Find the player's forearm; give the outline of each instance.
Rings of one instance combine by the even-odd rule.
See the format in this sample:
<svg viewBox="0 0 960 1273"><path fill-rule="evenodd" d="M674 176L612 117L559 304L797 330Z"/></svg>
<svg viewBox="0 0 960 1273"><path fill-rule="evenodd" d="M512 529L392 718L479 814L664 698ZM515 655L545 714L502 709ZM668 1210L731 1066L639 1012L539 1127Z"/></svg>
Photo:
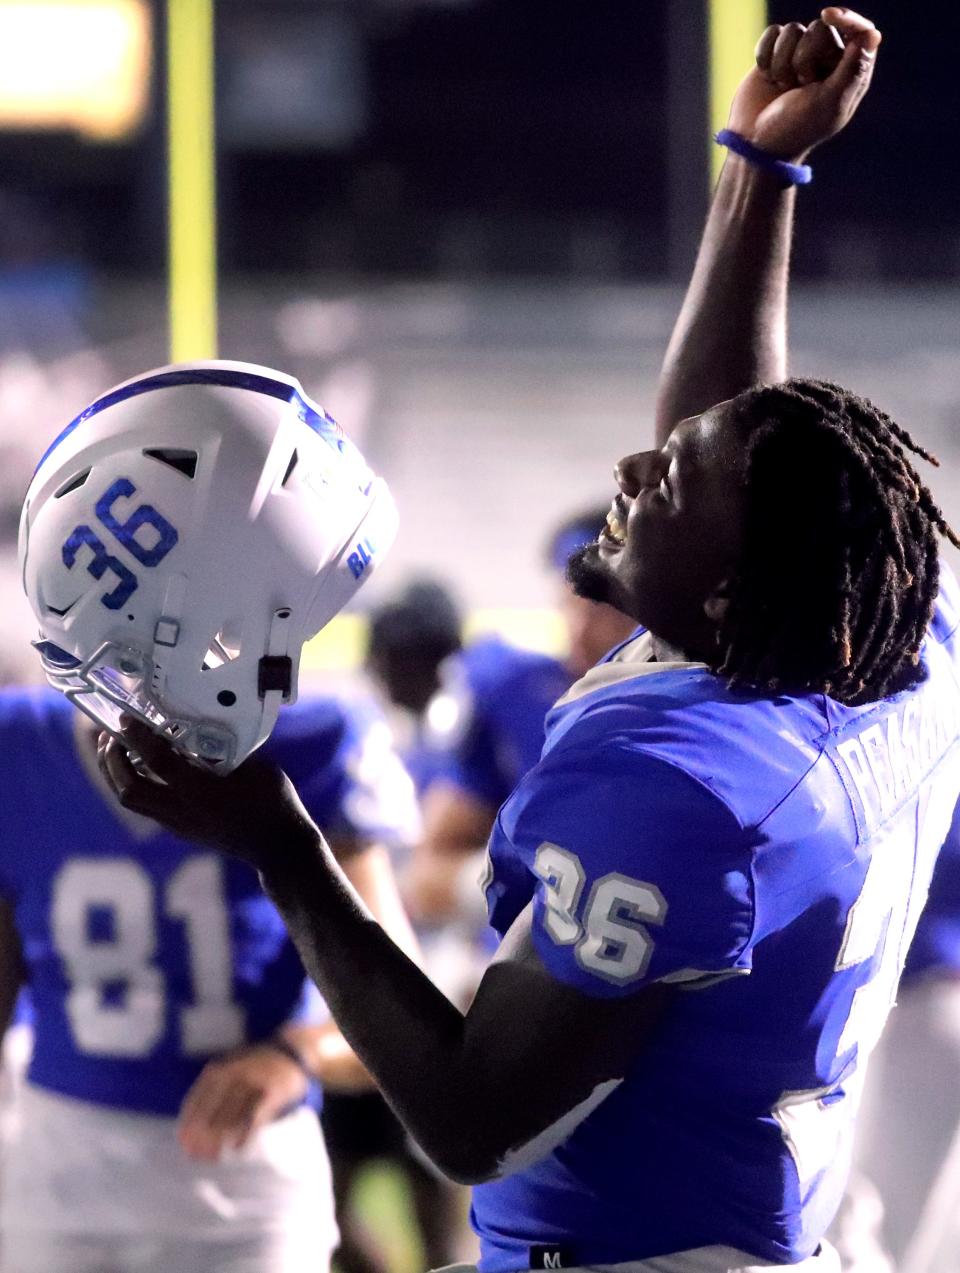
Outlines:
<svg viewBox="0 0 960 1273"><path fill-rule="evenodd" d="M409 1130L436 1164L452 1178L471 1180L495 1171L498 1146L490 1140L490 1122L483 1117L485 1074L466 1053L464 1017L377 924L320 838L289 847L276 867L263 875L264 886L280 910L308 972L321 991L341 1031Z"/></svg>
<svg viewBox="0 0 960 1273"><path fill-rule="evenodd" d="M786 376L787 290L795 188L783 188L778 179L731 154L727 159L712 202L694 272L670 341L661 372L656 418L657 445L661 445L677 421L694 415L758 382L775 383Z"/></svg>

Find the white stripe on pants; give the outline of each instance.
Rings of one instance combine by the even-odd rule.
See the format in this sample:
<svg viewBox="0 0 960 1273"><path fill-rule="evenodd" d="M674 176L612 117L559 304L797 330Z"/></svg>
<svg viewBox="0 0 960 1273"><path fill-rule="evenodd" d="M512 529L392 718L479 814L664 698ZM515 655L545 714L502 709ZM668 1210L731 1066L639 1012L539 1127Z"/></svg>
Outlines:
<svg viewBox="0 0 960 1273"><path fill-rule="evenodd" d="M792 1273L840 1273L841 1266L837 1252L824 1242L819 1253L799 1263L784 1265L760 1261L746 1253L724 1246L713 1246L689 1250L639 1261L565 1268L562 1273L767 1273L771 1270L788 1270ZM478 1273L476 1265L463 1264L450 1266L434 1273Z"/></svg>

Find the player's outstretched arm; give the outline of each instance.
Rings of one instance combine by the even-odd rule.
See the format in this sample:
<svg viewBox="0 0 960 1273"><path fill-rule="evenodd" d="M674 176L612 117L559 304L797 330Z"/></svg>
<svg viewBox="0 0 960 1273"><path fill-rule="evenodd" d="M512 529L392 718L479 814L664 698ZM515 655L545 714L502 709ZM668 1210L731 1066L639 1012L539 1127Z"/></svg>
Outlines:
<svg viewBox="0 0 960 1273"><path fill-rule="evenodd" d="M694 272L662 368L656 415L657 446L662 444L675 424L757 383L774 383L786 377L786 311L790 248L796 191L775 174L757 167L731 152L727 157L710 210ZM740 85L732 103L728 127L770 155L795 163L803 162L809 151L841 130L852 117L869 86L881 35L869 20L845 8L829 7L809 27L799 23L768 27L757 44L757 64Z"/></svg>
<svg viewBox="0 0 960 1273"><path fill-rule="evenodd" d="M465 1017L385 933L362 903L281 771L251 761L223 779L195 769L147 728L130 722L124 729L129 743L156 779L136 770L120 742L101 736L101 769L123 806L150 817L189 840L212 844L251 862L281 912L304 963L346 1037L414 1137L446 1175L468 1184L490 1177L565 1116L624 1075L669 1002L672 991L656 984L619 999L593 998L552 977L533 946L530 907L514 922ZM590 1040L590 1047L569 1047L570 1038Z"/></svg>

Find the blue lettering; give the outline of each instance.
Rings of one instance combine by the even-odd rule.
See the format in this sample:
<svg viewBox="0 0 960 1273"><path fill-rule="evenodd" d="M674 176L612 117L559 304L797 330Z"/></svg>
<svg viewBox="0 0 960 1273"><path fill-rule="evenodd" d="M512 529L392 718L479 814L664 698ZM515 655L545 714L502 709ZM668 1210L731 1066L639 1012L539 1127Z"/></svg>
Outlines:
<svg viewBox="0 0 960 1273"><path fill-rule="evenodd" d="M373 558L375 551L368 538L358 542L355 549L348 557L347 564L354 578L358 580Z"/></svg>

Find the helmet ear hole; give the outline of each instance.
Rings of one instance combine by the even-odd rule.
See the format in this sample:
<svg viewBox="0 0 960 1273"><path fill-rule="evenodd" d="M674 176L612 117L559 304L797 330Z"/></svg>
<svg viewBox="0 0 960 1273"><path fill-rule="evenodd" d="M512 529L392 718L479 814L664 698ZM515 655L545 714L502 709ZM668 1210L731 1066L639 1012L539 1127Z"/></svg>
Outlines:
<svg viewBox="0 0 960 1273"><path fill-rule="evenodd" d="M191 480L195 477L198 460L197 451L171 448L152 448L142 450L143 455L156 460L181 473Z"/></svg>
<svg viewBox="0 0 960 1273"><path fill-rule="evenodd" d="M281 482L281 487L285 487L292 475L298 463L298 454L295 449L291 455L289 462Z"/></svg>
<svg viewBox="0 0 960 1273"><path fill-rule="evenodd" d="M83 486L90 474L91 470L89 467L72 477L55 492L54 498L59 499L71 492Z"/></svg>

